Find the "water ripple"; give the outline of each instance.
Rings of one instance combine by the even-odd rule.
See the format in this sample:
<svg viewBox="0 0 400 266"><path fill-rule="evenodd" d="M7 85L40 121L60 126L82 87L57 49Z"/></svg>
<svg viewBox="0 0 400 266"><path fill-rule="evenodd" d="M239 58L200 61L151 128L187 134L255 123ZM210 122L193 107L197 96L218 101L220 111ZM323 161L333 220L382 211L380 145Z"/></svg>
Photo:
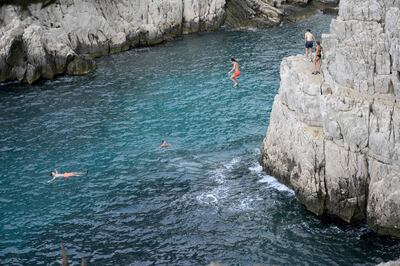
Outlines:
<svg viewBox="0 0 400 266"><path fill-rule="evenodd" d="M373 264L400 256L398 242L377 238L362 225L356 227L318 219L305 210L298 202L290 189L263 173L258 161L260 154L258 148L266 131L273 99L279 87L279 63L285 55L302 52L302 31L312 24L317 32L326 31L331 17L318 15L306 21L266 30L230 31L192 35L155 47L138 49L98 60L98 71L83 77L63 76L54 81L44 81L32 86L11 83L0 86L0 154L1 158L0 185L0 265L58 265L60 242L64 241L71 260L76 266L81 257L88 257L91 265L205 265L211 261L220 261L228 265L280 264L307 265L334 265ZM48 183L50 171L55 168L61 171L89 170L88 176ZM233 89L226 73L231 66L229 58L236 55L242 66L241 85ZM173 144L172 149L162 150L158 147L162 138Z"/></svg>

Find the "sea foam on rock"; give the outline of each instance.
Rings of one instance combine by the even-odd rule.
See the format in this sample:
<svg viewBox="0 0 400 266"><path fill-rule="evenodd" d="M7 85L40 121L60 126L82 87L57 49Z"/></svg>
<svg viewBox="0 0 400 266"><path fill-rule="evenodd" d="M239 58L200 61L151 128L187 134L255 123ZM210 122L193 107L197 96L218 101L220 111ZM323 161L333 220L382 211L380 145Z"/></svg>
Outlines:
<svg viewBox="0 0 400 266"><path fill-rule="evenodd" d="M293 188L298 198L311 211L319 215L326 214L335 216L349 222L358 221L366 218L371 228L382 234L400 236L400 43L399 39L400 21L400 2L385 0L360 1L352 0L341 0L339 8L339 17L332 21L329 34L323 35L324 56L322 69L324 77L312 75L312 65L298 57L288 57L281 64L281 84L279 94L275 99L268 132L263 144L262 162L265 169Z"/></svg>

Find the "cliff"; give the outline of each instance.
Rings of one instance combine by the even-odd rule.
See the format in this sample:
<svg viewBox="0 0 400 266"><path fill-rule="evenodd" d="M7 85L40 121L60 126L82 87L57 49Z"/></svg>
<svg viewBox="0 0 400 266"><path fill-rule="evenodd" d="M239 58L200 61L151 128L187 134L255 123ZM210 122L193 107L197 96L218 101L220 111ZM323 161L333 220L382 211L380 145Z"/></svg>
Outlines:
<svg viewBox="0 0 400 266"><path fill-rule="evenodd" d="M400 24L400 2L388 0L359 1L355 0L342 0L339 6L339 17L331 22L330 33L322 37L324 51L322 76L311 75L312 69L311 63L302 60L302 56L285 58L281 66L281 81L279 93L275 99L267 135L263 142L262 163L265 170L274 175L294 189L298 198L309 210L318 215L332 215L349 222L366 219L371 228L381 234L400 236L400 62L399 58L400 48L399 34Z"/></svg>
<svg viewBox="0 0 400 266"><path fill-rule="evenodd" d="M63 73L76 74L84 74L96 67L92 57L123 51L135 46L156 44L181 34L193 32L218 29L223 24L225 0L207 0L203 1L191 0L170 1L124 0L116 1L66 0L64 1L54 1L44 4L35 2L28 5L0 5L0 82L11 80L18 80L31 83L41 78L52 79L55 75Z"/></svg>
<svg viewBox="0 0 400 266"><path fill-rule="evenodd" d="M253 27L257 28L264 27L268 27L282 23L284 21L295 21L310 16L319 10L331 12L335 12L339 0L320 0L316 1L306 0L227 0L226 13L227 14L225 24L231 27Z"/></svg>
<svg viewBox="0 0 400 266"><path fill-rule="evenodd" d="M202 31L218 30L223 24L233 27L259 27L275 25L281 23L285 16L294 17L297 12L308 10L313 8L296 9L288 13L288 7L308 5L312 0L167 0L123 0L117 1L69 0L0 0L0 82L15 80L32 83L42 78L47 79L53 79L56 75L65 73L75 75L85 74L95 69L94 57L124 51L132 47L152 45L157 44L183 34ZM319 0L323 2L335 3L339 0Z"/></svg>

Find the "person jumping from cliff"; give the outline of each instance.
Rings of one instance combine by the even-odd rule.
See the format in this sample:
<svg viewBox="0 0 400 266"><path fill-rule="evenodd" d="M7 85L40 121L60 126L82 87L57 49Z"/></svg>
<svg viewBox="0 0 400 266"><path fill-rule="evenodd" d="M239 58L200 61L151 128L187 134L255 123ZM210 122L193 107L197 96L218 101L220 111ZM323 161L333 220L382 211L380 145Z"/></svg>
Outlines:
<svg viewBox="0 0 400 266"><path fill-rule="evenodd" d="M320 41L317 41L316 52L316 56L314 60L314 64L315 68L314 72L311 73L315 75L317 74L320 74L321 64L322 51L323 49L321 45Z"/></svg>
<svg viewBox="0 0 400 266"><path fill-rule="evenodd" d="M232 76L229 78L231 79L233 83L233 87L235 87L239 84L237 80L237 78L241 75L240 68L239 64L235 58L231 58L231 62L233 65L232 69L227 73L230 74L233 72Z"/></svg>
<svg viewBox="0 0 400 266"><path fill-rule="evenodd" d="M51 176L54 178L50 180L47 182L51 182L57 179L58 178L64 178L65 181L71 177L78 176L84 176L88 174L88 171L84 172L69 172L59 173L57 172L59 171L55 170L51 172L50 175Z"/></svg>
<svg viewBox="0 0 400 266"><path fill-rule="evenodd" d="M304 37L305 43L305 55L306 59L304 60L310 60L308 61L312 62L312 51L314 39L315 39L313 34L312 34L310 29L307 29L307 30Z"/></svg>

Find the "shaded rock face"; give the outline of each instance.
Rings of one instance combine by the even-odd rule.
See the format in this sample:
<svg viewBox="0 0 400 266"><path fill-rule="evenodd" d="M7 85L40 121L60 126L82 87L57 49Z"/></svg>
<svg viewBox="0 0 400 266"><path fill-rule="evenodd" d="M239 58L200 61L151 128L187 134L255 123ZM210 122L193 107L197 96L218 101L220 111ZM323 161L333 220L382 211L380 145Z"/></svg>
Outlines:
<svg viewBox="0 0 400 266"><path fill-rule="evenodd" d="M322 69L323 77L311 75L311 63L303 62L300 57L287 58L281 64L281 85L279 93L275 100L268 132L263 144L263 154L262 161L264 168L295 189L298 199L310 210L319 215L326 214L336 216L348 222L356 221L366 218L370 227L380 234L400 236L400 55L400 15L400 2L385 0L360 1L352 0L341 0L339 8L339 17L332 21L330 34L323 35L324 56Z"/></svg>
<svg viewBox="0 0 400 266"><path fill-rule="evenodd" d="M226 19L225 24L230 27L241 28L258 28L274 26L279 24L286 20L289 21L295 21L302 18L308 17L318 10L329 11L334 10L339 1L337 0L321 0L317 1L305 0L227 0L226 9Z"/></svg>
<svg viewBox="0 0 400 266"><path fill-rule="evenodd" d="M283 15L283 10L279 8L277 4L270 0L228 0L227 5L226 13L227 13L225 24L231 27L267 27L278 24L282 21Z"/></svg>
<svg viewBox="0 0 400 266"><path fill-rule="evenodd" d="M218 29L224 20L224 10L225 0L177 0L171 1L159 0L155 1L137 0L103 1L84 0L80 1L72 0L54 1L50 4L44 6L40 3L25 7L10 5L4 5L0 7L0 82L11 80L18 80L31 83L40 78L52 79L55 75L67 72L71 74L82 74L93 69L94 62L87 54L93 57L123 51L135 46L156 44L182 34L194 32Z"/></svg>

